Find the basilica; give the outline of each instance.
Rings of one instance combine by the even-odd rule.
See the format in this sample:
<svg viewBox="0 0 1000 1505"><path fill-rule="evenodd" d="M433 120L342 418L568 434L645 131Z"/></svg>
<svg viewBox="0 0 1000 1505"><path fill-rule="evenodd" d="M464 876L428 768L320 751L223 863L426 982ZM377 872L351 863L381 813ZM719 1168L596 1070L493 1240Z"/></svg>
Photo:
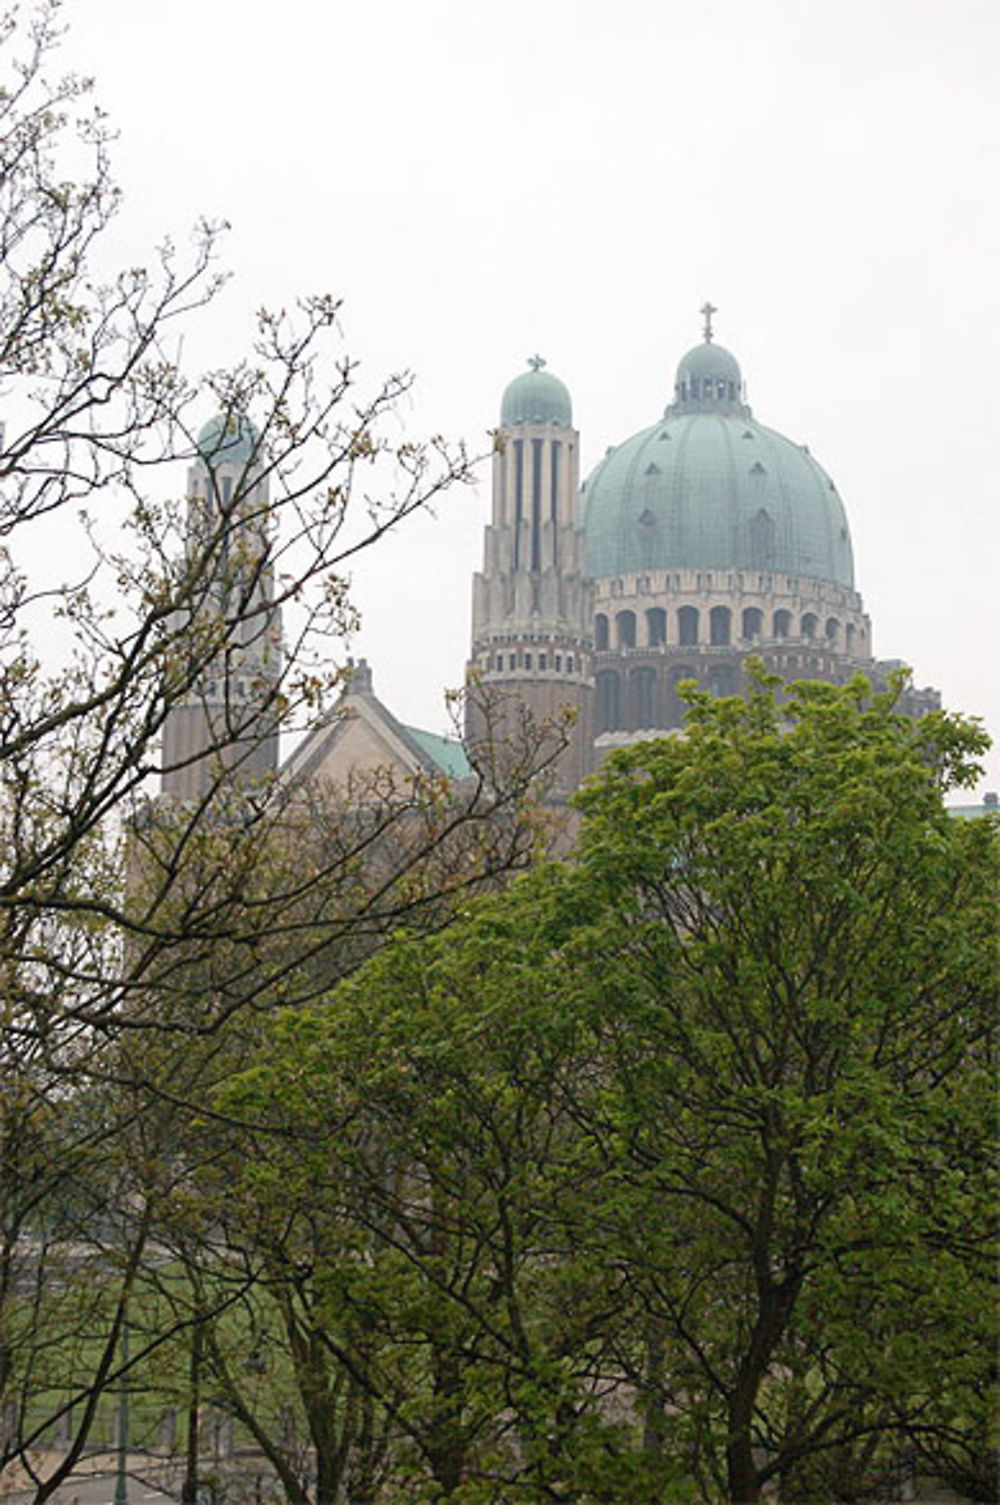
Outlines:
<svg viewBox="0 0 1000 1505"><path fill-rule="evenodd" d="M874 659L871 625L855 583L848 517L835 483L807 449L754 418L739 362L714 340L712 305L705 304L702 341L680 358L670 399L655 420L611 448L581 485L577 475L579 444L569 390L536 356L504 391L483 568L474 580L471 668L484 684L513 690L541 717L566 702L576 709L574 743L563 763L564 782L572 787L615 745L680 730L685 709L677 686L690 679L715 696L739 693L752 654L782 678L845 682L860 670L881 687L896 664ZM903 707L915 716L939 704L937 692L907 690Z"/></svg>
<svg viewBox="0 0 1000 1505"><path fill-rule="evenodd" d="M860 671L878 688L900 664L874 658L871 624L856 586L848 516L836 485L808 448L756 420L740 364L714 337L712 305L705 303L701 341L680 358L669 400L649 403L655 419L610 448L586 480L579 481L579 443L569 389L538 355L503 391L493 464L491 516L485 531L482 569L473 577L469 679L473 686L463 743L403 725L377 697L368 665L355 666L336 714L308 734L281 768L281 777L345 777L358 765L462 778L485 731L481 708L486 701L548 723L571 711L569 741L556 769L557 789L569 794L615 746L651 736L677 734L683 726L682 681L693 681L714 696L740 693L751 655L785 680L814 679L841 684ZM204 781L197 754L225 708L244 704L247 729L253 722L253 689L280 673L280 626L257 612L226 684L209 682L198 702L173 712L166 728L164 789L180 797L195 797ZM194 508L241 484L254 450L249 424L222 434L217 418L206 426L188 483ZM253 772L279 768L277 729L269 725L250 762ZM901 707L916 716L940 704L938 692L910 688ZM257 593L268 591L267 567L258 570Z"/></svg>

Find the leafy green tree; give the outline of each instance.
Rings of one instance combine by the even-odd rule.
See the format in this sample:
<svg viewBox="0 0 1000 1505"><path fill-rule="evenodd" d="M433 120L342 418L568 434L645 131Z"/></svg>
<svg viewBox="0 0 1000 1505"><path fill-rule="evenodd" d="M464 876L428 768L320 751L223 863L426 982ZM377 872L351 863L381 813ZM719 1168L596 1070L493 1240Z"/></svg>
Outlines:
<svg viewBox="0 0 1000 1505"><path fill-rule="evenodd" d="M552 1208L582 1174L554 1106L553 1080L577 1064L548 996L561 980L546 967L548 948L532 888L516 902L476 906L459 927L460 945L451 934L391 945L318 1011L282 1018L271 1029L258 1066L227 1086L221 1100L228 1114L257 1125L254 1152L242 1164L245 1216L230 1236L265 1263L267 1287L283 1312L309 1316L311 1363L296 1373L304 1408L321 1390L329 1437L325 1451L315 1420L310 1422L317 1459L334 1452L342 1472L314 1497L326 1505L355 1466L360 1440L346 1435L354 1414L346 1397L366 1398L393 1444L383 1465L382 1498L423 1498L425 1491L472 1501L509 1488L527 1496L550 1481L557 1498L583 1498L569 1489L585 1431L598 1457L600 1324L596 1311L573 1308L583 1288L568 1267Z"/></svg>
<svg viewBox="0 0 1000 1505"><path fill-rule="evenodd" d="M395 1423L388 1481L415 1448L423 1471L404 1476L411 1492L424 1479L458 1498L679 1499L751 1502L776 1483L792 1501L871 1497L921 1460L975 1496L993 1467L985 1417L992 1398L991 1234L996 825L952 821L941 796L972 776L983 735L956 717L910 721L866 687L795 686L782 703L762 676L744 701L693 696L687 735L617 753L580 798L584 821L576 862L544 869L470 911L440 937L386 950L316 1012L284 1018L255 1069L227 1089L226 1108L258 1128L244 1172L250 1206L327 1220L304 1261L320 1341ZM372 1342L364 1361L345 1338L351 1313Z"/></svg>
<svg viewBox="0 0 1000 1505"><path fill-rule="evenodd" d="M625 1269L662 1349L654 1372L639 1354L630 1374L637 1387L659 1386L664 1446L680 1448L694 1477L732 1501L751 1502L768 1483L808 1473L810 1498L837 1497L838 1480L822 1477L821 1460L839 1446L876 1435L890 1443L954 1380L953 1417L976 1429L982 1409L964 1376L970 1312L980 1307L989 1281L988 1148L993 1125L989 1066L996 1005L995 827L949 819L942 794L971 778L985 739L975 726L938 714L916 723L895 712L891 695L871 699L866 686L798 685L781 704L762 676L744 702L693 696L685 738L641 745L615 756L584 796L580 880L601 900L603 918L579 936L579 968L608 1064L606 1108L593 1127L606 1147L617 1225L607 1253ZM982 1378L985 1354L970 1366Z"/></svg>

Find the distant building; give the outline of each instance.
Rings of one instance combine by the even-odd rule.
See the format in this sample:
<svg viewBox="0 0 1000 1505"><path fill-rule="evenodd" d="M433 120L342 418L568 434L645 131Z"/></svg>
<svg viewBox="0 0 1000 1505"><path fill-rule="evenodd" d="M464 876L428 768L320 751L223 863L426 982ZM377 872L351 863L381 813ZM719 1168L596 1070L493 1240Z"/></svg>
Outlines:
<svg viewBox="0 0 1000 1505"><path fill-rule="evenodd" d="M741 692L752 654L783 678L845 683L859 671L881 688L901 663L874 658L871 623L856 587L848 516L835 483L807 449L754 418L736 357L714 342L711 305L705 304L703 341L683 356L663 415L611 449L580 486L579 443L568 389L536 355L503 392L482 567L474 578L469 674L483 694L470 699L466 746L503 735L526 712L540 722L573 713L567 746L556 767L557 789L570 793L612 747L680 730L685 712L678 686L687 679L719 697ZM191 528L212 527L240 489L240 546L223 583L226 601L207 594L200 612L246 613L235 641L168 719L164 747L164 792L191 799L208 787L208 759L198 761L197 748L215 746L250 775L278 767L276 728L268 710L280 665L280 630L267 555L265 480L251 486L258 440L247 422L217 417L198 436L199 459L190 472ZM350 768L384 763L399 775L421 772L461 779L469 770L462 745L400 724L372 690L370 670L362 663L348 682L339 708L296 749L282 771L286 777L345 777ZM901 708L917 716L941 704L936 690L909 688ZM488 728L480 700L493 703Z"/></svg>
<svg viewBox="0 0 1000 1505"><path fill-rule="evenodd" d="M574 478L579 446L568 389L535 358L504 392L483 569L475 579L471 667L485 686L515 693L542 715L563 702L578 712L576 740L562 767L570 785L611 747L681 728L684 710L677 686L690 679L717 696L740 692L751 654L784 678L845 682L860 670L881 688L899 661L880 662L873 657L871 624L856 588L848 517L835 483L807 449L754 419L737 359L714 342L710 306L705 306L704 340L682 358L664 415L609 451L575 494ZM941 704L936 690L910 690L902 708L917 715Z"/></svg>
<svg viewBox="0 0 1000 1505"><path fill-rule="evenodd" d="M953 818L966 820L971 819L980 819L988 816L995 818L1000 816L1000 799L996 791L986 791L980 803L953 804L948 807L948 812Z"/></svg>

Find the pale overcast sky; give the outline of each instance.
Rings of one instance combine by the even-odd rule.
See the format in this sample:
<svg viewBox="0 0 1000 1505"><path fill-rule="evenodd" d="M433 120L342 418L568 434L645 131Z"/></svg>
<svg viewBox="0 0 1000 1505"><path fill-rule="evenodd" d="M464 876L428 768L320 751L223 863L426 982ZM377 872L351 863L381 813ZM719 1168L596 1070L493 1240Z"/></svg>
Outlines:
<svg viewBox="0 0 1000 1505"><path fill-rule="evenodd" d="M677 360L700 337L699 305L715 302L717 339L740 359L756 418L808 446L837 482L852 524L857 582L873 620L876 654L910 661L917 683L939 686L949 707L981 715L1000 734L998 349L1000 8L994 0L686 0L503 0L285 0L280 7L235 0L65 0L66 63L97 77L97 95L121 131L114 162L128 201L120 230L123 261L208 214L232 222L226 258L236 278L187 355L207 365L233 364L249 346L249 312L315 290L344 297L347 343L372 372L410 366L419 382L406 419L414 434L441 430L483 448L505 384L537 348L572 390L586 473L606 449L654 420L670 397ZM489 492L485 473L477 495L463 492L371 557L355 577L365 625L352 650L371 659L377 692L403 720L443 729L442 687L460 684L469 634L470 576L479 563ZM1000 756L994 753L985 787L1000 788Z"/></svg>

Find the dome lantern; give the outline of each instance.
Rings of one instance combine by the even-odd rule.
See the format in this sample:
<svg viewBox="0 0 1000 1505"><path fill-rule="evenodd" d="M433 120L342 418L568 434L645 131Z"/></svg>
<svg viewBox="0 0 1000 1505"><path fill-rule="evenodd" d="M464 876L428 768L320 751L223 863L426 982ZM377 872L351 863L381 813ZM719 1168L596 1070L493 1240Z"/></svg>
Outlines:
<svg viewBox="0 0 1000 1505"><path fill-rule="evenodd" d="M707 301L700 311L704 318L703 343L690 349L678 365L674 388L674 401L666 410L666 414L710 411L749 414L743 402L743 384L739 363L729 351L715 344L712 317L718 310Z"/></svg>
<svg viewBox="0 0 1000 1505"><path fill-rule="evenodd" d="M667 414L703 412L748 413L742 398L742 377L739 365L734 356L722 347L706 341L688 352L679 363L675 382L674 401L666 410Z"/></svg>

